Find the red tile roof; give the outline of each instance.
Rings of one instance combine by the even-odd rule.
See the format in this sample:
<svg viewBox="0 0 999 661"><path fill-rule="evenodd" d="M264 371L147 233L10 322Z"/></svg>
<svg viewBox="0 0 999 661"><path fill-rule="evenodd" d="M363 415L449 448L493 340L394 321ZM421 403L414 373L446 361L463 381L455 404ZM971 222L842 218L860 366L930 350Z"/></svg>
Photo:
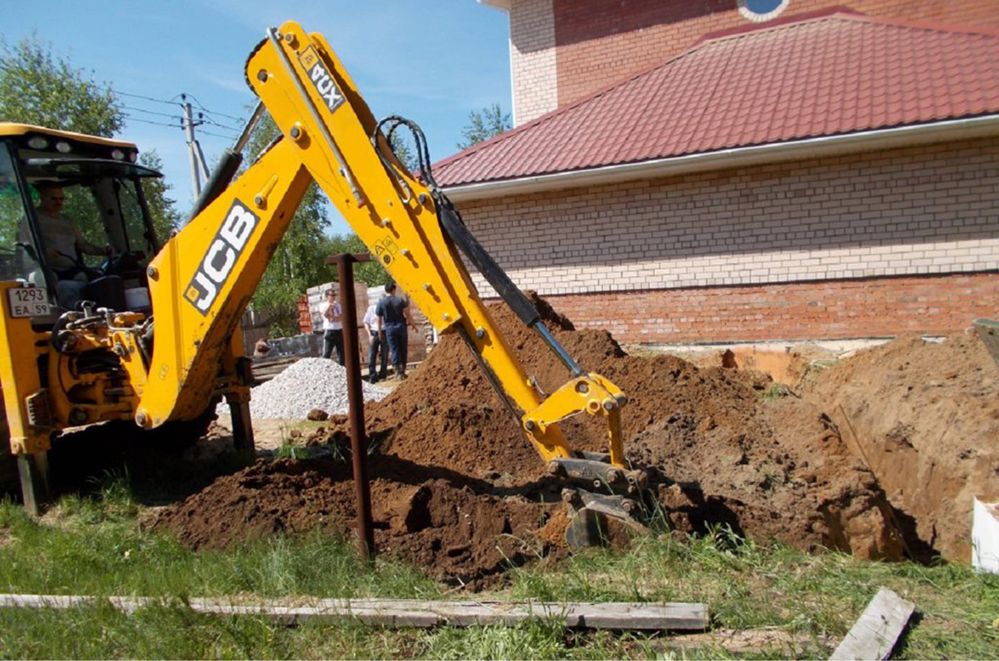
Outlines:
<svg viewBox="0 0 999 661"><path fill-rule="evenodd" d="M837 12L750 30L709 36L677 58L436 163L434 173L439 184L446 187L581 170L727 149L999 113L999 33L922 25Z"/></svg>

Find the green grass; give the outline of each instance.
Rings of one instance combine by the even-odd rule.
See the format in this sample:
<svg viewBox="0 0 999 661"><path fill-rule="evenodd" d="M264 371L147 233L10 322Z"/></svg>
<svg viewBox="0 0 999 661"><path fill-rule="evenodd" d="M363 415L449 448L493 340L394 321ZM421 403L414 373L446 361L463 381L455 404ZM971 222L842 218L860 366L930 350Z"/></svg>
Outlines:
<svg viewBox="0 0 999 661"><path fill-rule="evenodd" d="M550 600L630 600L703 601L710 605L714 626L730 630L775 626L814 638L816 644L827 637L839 641L882 585L916 603L918 620L896 655L906 658L999 658L999 576L977 573L970 568L951 565L927 567L910 563L865 562L837 552L811 556L783 547L764 548L751 543L733 543L722 533L719 539L705 538L678 542L667 537L642 539L629 553L617 555L598 551L577 555L564 569L551 571L539 566L515 570L513 593L520 597L533 596Z"/></svg>
<svg viewBox="0 0 999 661"><path fill-rule="evenodd" d="M383 629L359 624L282 626L257 617L215 617L195 614L184 606L184 599L195 596L452 598L473 599L483 596L449 592L414 569L380 559L370 565L357 559L354 542L330 538L318 532L291 539L278 537L225 552L189 552L168 537L144 532L138 522L144 511L131 497L123 479L110 475L94 497L66 497L40 522L27 517L17 505L0 502L0 582L8 592L163 597L167 603L126 616L106 604L67 611L0 609L0 657L130 658L329 658L734 658L724 647L708 642L695 649L675 649L668 636L569 631L557 623L533 620L515 627L441 628L432 631ZM715 629L774 627L796 635L795 646L755 650L750 657L822 656L843 636L880 586L887 586L917 604L919 618L897 654L907 658L990 658L999 656L999 577L975 573L966 567L862 562L835 552L811 557L782 547L765 548L719 535L681 542L668 537L643 537L629 553L591 550L559 563L544 562L511 571L511 587L488 598L611 601L704 601L709 605Z"/></svg>

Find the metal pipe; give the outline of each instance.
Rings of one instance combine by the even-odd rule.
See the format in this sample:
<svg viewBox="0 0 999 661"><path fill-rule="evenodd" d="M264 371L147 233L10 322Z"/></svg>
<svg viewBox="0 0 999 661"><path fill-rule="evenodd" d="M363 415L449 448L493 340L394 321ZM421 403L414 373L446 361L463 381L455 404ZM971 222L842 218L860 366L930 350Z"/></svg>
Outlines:
<svg viewBox="0 0 999 661"><path fill-rule="evenodd" d="M264 112L265 107L262 101L259 100L253 112L247 121L241 133L231 149L236 153L240 153L244 149L261 118Z"/></svg>
<svg viewBox="0 0 999 661"><path fill-rule="evenodd" d="M357 505L357 526L359 551L362 558L371 559L375 552L370 496L370 489L367 465L367 453L368 445L365 431L363 394L358 347L356 302L354 292L353 263L369 261L370 255L339 254L327 258L327 263L333 263L337 265L342 311L344 362L347 378L348 406L348 419L350 432L353 473Z"/></svg>

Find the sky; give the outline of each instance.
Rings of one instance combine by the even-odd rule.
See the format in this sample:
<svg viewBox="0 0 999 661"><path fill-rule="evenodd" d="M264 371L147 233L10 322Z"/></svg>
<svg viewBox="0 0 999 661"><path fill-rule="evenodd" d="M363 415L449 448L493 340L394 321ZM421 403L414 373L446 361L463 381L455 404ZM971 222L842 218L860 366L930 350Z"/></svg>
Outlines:
<svg viewBox="0 0 999 661"><path fill-rule="evenodd" d="M162 160L165 179L181 213L188 211L193 197L188 151L180 124L181 94L186 94L195 112L203 112L206 123L195 130L211 169L218 155L231 144L256 101L244 80L243 63L269 27L296 19L307 31L324 33L377 118L398 113L419 123L428 139L431 158L436 161L455 153L470 112L498 103L506 114L511 110L508 15L474 0L327 0L323 1L199 0L35 0L31 2L0 0L4 15L0 34L7 45L35 35L87 76L114 88L128 115L125 127L117 137L136 143L141 151L155 150ZM332 233L346 233L350 228L331 207Z"/></svg>

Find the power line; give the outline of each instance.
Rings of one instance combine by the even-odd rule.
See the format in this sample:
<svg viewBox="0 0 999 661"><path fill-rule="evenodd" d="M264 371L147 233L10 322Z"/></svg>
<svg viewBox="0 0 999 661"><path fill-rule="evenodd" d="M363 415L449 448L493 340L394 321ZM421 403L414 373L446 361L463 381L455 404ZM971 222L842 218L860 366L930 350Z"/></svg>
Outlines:
<svg viewBox="0 0 999 661"><path fill-rule="evenodd" d="M202 134L220 138L227 139L231 140L238 136L234 135L223 135L203 130L200 130Z"/></svg>
<svg viewBox="0 0 999 661"><path fill-rule="evenodd" d="M201 121L207 124L211 125L228 130L232 131L235 133L239 133L241 129L239 127L235 127L228 125L222 124L218 122L202 117Z"/></svg>
<svg viewBox="0 0 999 661"><path fill-rule="evenodd" d="M186 95L193 100L199 109L209 114L224 117L233 120L242 124L245 122L245 118L233 116L221 112L208 109L194 96L190 94Z"/></svg>
<svg viewBox="0 0 999 661"><path fill-rule="evenodd" d="M149 120L142 118L136 117L127 113L123 113L123 116L131 121L153 125L163 126L171 128L179 128L179 124L172 124L164 122Z"/></svg>
<svg viewBox="0 0 999 661"><path fill-rule="evenodd" d="M177 94L170 100L132 93L112 88L112 92L121 96L135 98L170 106L183 106L175 99L185 96L193 100L198 108L212 117L223 117L236 122L241 125L245 122L245 118L232 115L207 108L196 96L189 94ZM238 133L241 128L222 123L212 119L202 117L203 120L218 127L233 131ZM159 116L178 117L178 115L171 115L125 105L126 109Z"/></svg>
<svg viewBox="0 0 999 661"><path fill-rule="evenodd" d="M123 96L137 98L149 101L174 106L176 102L156 98L147 96L124 92L120 90L112 89L113 93Z"/></svg>
<svg viewBox="0 0 999 661"><path fill-rule="evenodd" d="M126 105L121 107L127 110L138 112L175 119L180 119L180 115L176 113L163 113L159 112L136 107Z"/></svg>

